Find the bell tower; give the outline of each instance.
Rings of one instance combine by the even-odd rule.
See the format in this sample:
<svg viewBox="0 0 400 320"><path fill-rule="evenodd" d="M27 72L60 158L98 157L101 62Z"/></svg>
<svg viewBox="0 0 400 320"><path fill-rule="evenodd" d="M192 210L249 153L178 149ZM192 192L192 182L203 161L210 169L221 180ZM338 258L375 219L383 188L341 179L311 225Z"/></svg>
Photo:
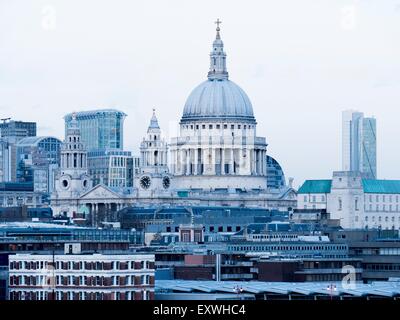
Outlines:
<svg viewBox="0 0 400 320"><path fill-rule="evenodd" d="M82 142L80 130L76 118L76 114L74 113L71 121L66 131L65 139L61 147L61 159L60 168L55 180L55 190L52 198L52 207L54 207L54 215L62 215L72 217L78 210L74 203L74 199L78 199L81 194L89 190L92 185L91 179L87 172L87 154L84 143ZM62 208L53 205L53 204L62 199L65 199L64 204ZM66 205L68 198L70 203Z"/></svg>
<svg viewBox="0 0 400 320"><path fill-rule="evenodd" d="M153 109L153 113L146 135L140 145L140 172L136 179L136 186L139 191L149 191L157 189L162 190L169 190L171 182L168 167L168 146L166 142L162 137L161 130L155 113L155 109Z"/></svg>

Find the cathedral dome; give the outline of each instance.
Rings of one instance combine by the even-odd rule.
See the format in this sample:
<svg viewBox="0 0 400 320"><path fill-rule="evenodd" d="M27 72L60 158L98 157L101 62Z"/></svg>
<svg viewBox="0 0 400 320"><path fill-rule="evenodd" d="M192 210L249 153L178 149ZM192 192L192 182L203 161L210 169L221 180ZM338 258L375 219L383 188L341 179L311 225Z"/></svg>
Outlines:
<svg viewBox="0 0 400 320"><path fill-rule="evenodd" d="M182 120L191 120L210 119L221 118L228 119L249 120L254 121L254 118L252 105L246 93L237 85L233 82L227 79L220 80L216 79L211 79L202 83L193 90L189 96L185 104Z"/></svg>
<svg viewBox="0 0 400 320"><path fill-rule="evenodd" d="M212 50L210 54L210 68L208 74L208 80L203 82L194 89L189 96L185 104L182 119L183 122L189 121L222 119L231 120L242 120L255 122L252 105L246 93L236 84L228 79L228 74L226 66L226 53L224 52L223 45L220 35L219 20L218 23L216 38L213 43Z"/></svg>

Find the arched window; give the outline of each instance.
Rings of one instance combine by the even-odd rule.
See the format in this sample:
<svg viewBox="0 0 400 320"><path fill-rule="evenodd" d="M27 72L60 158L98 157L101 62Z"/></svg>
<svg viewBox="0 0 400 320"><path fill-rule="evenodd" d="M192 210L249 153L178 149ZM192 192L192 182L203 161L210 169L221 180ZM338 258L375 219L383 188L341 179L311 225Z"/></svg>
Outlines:
<svg viewBox="0 0 400 320"><path fill-rule="evenodd" d="M156 165L157 167L158 163L158 151L156 151L158 150L154 151L154 165Z"/></svg>

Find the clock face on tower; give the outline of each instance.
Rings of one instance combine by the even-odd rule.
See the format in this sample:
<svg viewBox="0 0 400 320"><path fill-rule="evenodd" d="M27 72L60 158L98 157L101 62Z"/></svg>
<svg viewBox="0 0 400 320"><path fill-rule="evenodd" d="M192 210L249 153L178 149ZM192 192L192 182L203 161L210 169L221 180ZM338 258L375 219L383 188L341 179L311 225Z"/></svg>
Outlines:
<svg viewBox="0 0 400 320"><path fill-rule="evenodd" d="M141 176L140 182L140 186L144 189L148 189L150 187L151 183L151 178L148 176L143 176L142 178Z"/></svg>
<svg viewBox="0 0 400 320"><path fill-rule="evenodd" d="M163 176L162 184L164 188L164 189L168 189L170 186L170 178L166 176L164 178Z"/></svg>

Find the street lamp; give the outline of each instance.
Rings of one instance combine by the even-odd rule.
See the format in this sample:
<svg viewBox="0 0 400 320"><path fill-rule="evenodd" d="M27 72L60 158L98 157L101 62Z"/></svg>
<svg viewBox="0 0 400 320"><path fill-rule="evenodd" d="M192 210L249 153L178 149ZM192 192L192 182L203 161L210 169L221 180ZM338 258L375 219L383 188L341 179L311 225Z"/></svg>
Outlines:
<svg viewBox="0 0 400 320"><path fill-rule="evenodd" d="M329 286L328 284L327 290L331 292L330 293L331 300L333 300L333 292L337 290L337 288L335 284L330 284Z"/></svg>
<svg viewBox="0 0 400 320"><path fill-rule="evenodd" d="M238 285L234 287L233 290L238 296L239 300L242 300L240 294L242 294L243 290L243 288L238 286Z"/></svg>

